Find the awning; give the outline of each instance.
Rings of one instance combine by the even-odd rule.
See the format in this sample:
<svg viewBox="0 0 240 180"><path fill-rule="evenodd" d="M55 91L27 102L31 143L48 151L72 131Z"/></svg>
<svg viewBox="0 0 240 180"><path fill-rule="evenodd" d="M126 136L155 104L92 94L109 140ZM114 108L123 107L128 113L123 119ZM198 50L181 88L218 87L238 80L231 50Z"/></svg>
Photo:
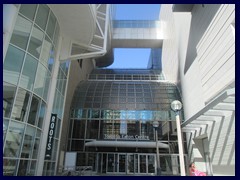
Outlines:
<svg viewBox="0 0 240 180"><path fill-rule="evenodd" d="M121 147L138 148L156 148L156 142L137 141L115 141L93 140L93 141L85 143L85 146L92 147ZM169 145L161 142L159 140L158 145L158 147L161 148L169 148Z"/></svg>

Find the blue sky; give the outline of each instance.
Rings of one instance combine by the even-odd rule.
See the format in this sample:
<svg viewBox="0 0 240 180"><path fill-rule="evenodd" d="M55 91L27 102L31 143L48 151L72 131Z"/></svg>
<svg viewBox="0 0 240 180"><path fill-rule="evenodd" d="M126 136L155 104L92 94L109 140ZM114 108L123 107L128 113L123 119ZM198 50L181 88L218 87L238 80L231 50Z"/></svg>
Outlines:
<svg viewBox="0 0 240 180"><path fill-rule="evenodd" d="M116 4L116 15L115 19L118 20L159 20L160 4ZM114 50L114 63L110 66L106 68L147 68L147 65L150 53L150 49L140 48L135 48L127 49L123 48L119 48Z"/></svg>

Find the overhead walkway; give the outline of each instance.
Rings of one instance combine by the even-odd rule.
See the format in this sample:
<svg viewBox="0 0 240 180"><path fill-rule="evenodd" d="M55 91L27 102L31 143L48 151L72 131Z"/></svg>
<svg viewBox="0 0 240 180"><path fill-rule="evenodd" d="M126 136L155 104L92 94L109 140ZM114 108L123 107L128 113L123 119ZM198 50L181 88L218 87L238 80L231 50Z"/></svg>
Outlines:
<svg viewBox="0 0 240 180"><path fill-rule="evenodd" d="M165 27L164 23L160 21L144 20L114 20L110 23L112 23L111 28L111 36L107 46L108 48L107 52L104 56L96 58L96 66L101 67L105 67L109 65L114 61L114 57L113 50L115 48L162 48L163 40L165 38L164 31Z"/></svg>
<svg viewBox="0 0 240 180"><path fill-rule="evenodd" d="M163 31L164 26L161 21L139 20L114 20L113 23L112 36L111 47L114 48L161 48L164 36Z"/></svg>

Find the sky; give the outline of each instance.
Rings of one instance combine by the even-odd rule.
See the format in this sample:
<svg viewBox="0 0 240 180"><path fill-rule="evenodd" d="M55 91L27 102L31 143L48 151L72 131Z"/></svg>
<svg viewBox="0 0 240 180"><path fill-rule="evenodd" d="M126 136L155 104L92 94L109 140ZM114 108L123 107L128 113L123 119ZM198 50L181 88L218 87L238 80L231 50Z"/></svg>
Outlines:
<svg viewBox="0 0 240 180"><path fill-rule="evenodd" d="M150 49L140 48L116 48L114 51L114 61L112 65L107 67L108 68L147 68L148 61L150 53ZM116 14L115 19L118 20L159 20L160 4L116 4Z"/></svg>

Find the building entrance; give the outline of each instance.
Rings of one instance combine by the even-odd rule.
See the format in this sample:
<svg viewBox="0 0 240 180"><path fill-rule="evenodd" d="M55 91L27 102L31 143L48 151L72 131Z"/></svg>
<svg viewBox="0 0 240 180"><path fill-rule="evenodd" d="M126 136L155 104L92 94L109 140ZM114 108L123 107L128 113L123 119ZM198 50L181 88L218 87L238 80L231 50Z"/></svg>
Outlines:
<svg viewBox="0 0 240 180"><path fill-rule="evenodd" d="M111 175L111 174L130 175L139 174L154 175L156 172L156 155L152 154L146 154L126 153L98 153L96 158L98 159L97 167L98 173L104 174L105 173Z"/></svg>

